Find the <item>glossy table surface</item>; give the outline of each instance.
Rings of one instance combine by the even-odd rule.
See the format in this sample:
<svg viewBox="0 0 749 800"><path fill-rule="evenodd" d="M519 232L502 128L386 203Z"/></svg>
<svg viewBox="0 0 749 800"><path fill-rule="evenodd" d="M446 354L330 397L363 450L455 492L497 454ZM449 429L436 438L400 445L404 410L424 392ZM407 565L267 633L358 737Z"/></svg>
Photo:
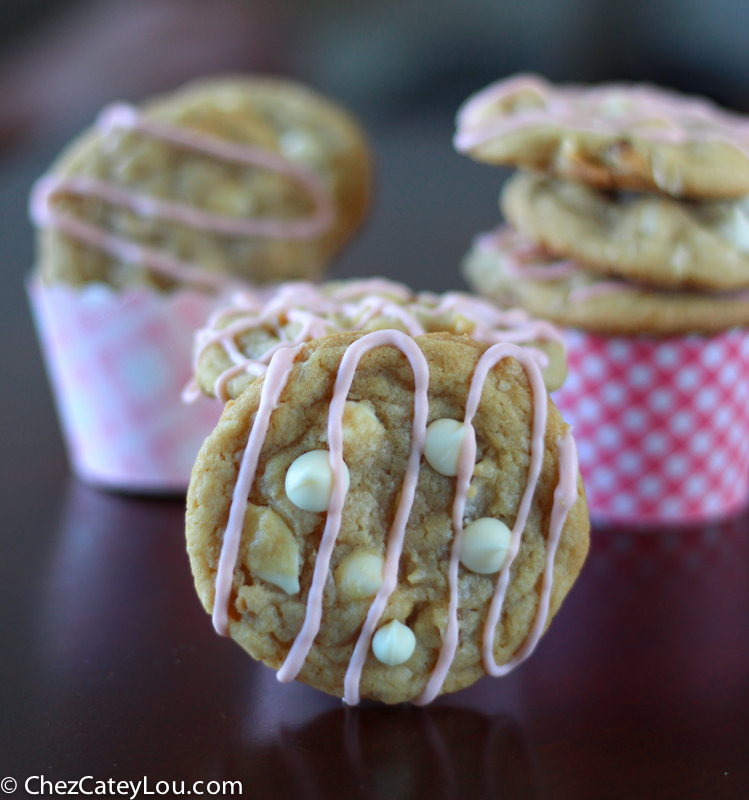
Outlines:
<svg viewBox="0 0 749 800"><path fill-rule="evenodd" d="M23 220L24 195L37 163L33 158L5 171L0 199L2 234L10 264L1 274L3 379L0 384L1 538L0 778L15 777L20 798L26 778L115 780L184 781L240 780L246 797L355 798L744 798L749 796L749 517L689 532L664 531L650 535L596 531L583 573L533 657L505 679L486 679L425 709L364 704L354 709L303 685L278 685L273 672L253 662L231 641L216 636L196 597L183 544L183 500L119 496L84 487L70 475L22 290L22 278L30 259L30 234ZM381 141L380 203L364 239L346 254L338 274L382 273L441 290L459 284L455 266L472 233L494 222L500 174L451 155L448 132Z"/></svg>

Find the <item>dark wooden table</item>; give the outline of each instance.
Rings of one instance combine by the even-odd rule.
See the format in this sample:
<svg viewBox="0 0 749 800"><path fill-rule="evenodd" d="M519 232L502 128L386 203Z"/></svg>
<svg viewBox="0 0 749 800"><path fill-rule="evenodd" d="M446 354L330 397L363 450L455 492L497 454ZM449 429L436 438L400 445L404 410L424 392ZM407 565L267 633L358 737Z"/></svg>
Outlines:
<svg viewBox="0 0 749 800"><path fill-rule="evenodd" d="M365 704L354 709L300 684L279 685L272 671L252 662L233 642L216 636L196 597L183 544L183 502L179 499L142 499L97 492L70 477L24 299L21 279L30 262L30 235L24 221L25 191L41 160L36 155L6 168L0 179L0 226L6 259L0 280L1 532L0 778L15 777L20 798L26 778L118 780L183 781L240 780L244 797L356 798L595 798L749 798L749 518L688 533L637 534L596 532L584 571L535 655L506 679L484 680L425 709ZM431 130L381 140L380 204L368 231L342 262L338 274L380 273L439 289L460 285L454 268L472 233L493 224L499 175L450 154L449 131Z"/></svg>

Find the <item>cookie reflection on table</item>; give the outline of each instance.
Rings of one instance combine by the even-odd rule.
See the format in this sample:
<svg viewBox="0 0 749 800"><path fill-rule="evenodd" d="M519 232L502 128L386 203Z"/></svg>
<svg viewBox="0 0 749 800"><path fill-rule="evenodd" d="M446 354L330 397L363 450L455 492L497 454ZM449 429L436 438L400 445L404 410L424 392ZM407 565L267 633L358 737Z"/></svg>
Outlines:
<svg viewBox="0 0 749 800"><path fill-rule="evenodd" d="M290 723L277 726L273 737L265 742L252 767L253 781L279 796L310 798L333 796L391 797L533 797L532 762L523 730L511 715L499 713L492 716L469 709L449 706L435 706L423 709L408 705L389 707L372 704L359 707L339 706L313 717L301 726ZM249 766L230 757L224 765L226 774L242 774Z"/></svg>
<svg viewBox="0 0 749 800"><path fill-rule="evenodd" d="M735 631L749 628L749 607L745 601L749 571L748 513L734 519L693 529L667 529L647 534L612 529L595 531L583 581L570 599L569 614L578 624L566 634L563 675L570 677L567 690L559 692L559 684L549 685L536 670L527 672L528 688L556 714L582 713L581 702L597 707L617 706L624 687L641 686L641 706L629 705L626 714L646 716L654 702L665 714L685 715L694 720L723 710L729 715L738 680L743 688L749 664L749 644L745 637L735 637ZM575 688L575 676L585 675L586 698ZM700 675L698 685L692 679Z"/></svg>
<svg viewBox="0 0 749 800"><path fill-rule="evenodd" d="M59 537L50 567L41 625L49 629L45 655L58 672L68 660L75 668L79 657L93 663L118 657L133 642L144 648L164 632L161 626L143 626L144 616L161 616L165 625L179 619L178 615L163 616L167 587L172 584L175 571L181 567L183 501L150 501L93 490L71 479L59 523Z"/></svg>
<svg viewBox="0 0 749 800"><path fill-rule="evenodd" d="M741 562L736 556L747 552L746 530L749 519L749 513L745 512L739 516L716 523L685 527L667 527L641 534L621 526L599 530L587 569L601 575L624 569L639 580L657 576L662 585L662 581L683 580L686 575L704 587L726 586L726 581L734 581Z"/></svg>

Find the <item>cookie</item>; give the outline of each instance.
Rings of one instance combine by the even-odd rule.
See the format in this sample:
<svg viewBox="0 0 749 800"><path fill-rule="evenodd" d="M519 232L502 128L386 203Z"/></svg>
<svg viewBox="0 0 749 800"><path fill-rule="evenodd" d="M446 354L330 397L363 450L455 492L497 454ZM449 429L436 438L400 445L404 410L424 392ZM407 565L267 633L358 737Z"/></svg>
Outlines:
<svg viewBox="0 0 749 800"><path fill-rule="evenodd" d="M239 77L207 80L191 84L173 94L150 101L141 109L119 104L104 110L93 127L67 148L32 191L31 215L39 230L39 260L44 280L79 284L99 280L117 287L143 283L166 289L187 284L204 289L224 288L230 275L260 283L296 278L316 278L361 222L368 203L370 172L368 149L360 129L342 109L301 85L275 78Z"/></svg>
<svg viewBox="0 0 749 800"><path fill-rule="evenodd" d="M577 260L590 269L665 288L685 288L725 291L749 287L749 204L747 200L717 203L679 201L660 195L603 192L580 183L546 178L535 174L517 173L504 186L500 201L503 213L510 223L529 240L542 246L553 255Z"/></svg>
<svg viewBox="0 0 749 800"><path fill-rule="evenodd" d="M296 678L355 704L361 696L394 703L410 700L420 704L468 685L487 673L503 675L529 655L579 573L587 550L590 527L571 433L547 395L538 366L528 353L512 344L484 345L464 336L440 333L411 337L395 329L367 333L336 333L276 352L264 376L226 406L222 419L198 455L188 495L186 525L188 551L198 593L219 632L227 633L256 658L277 670L281 682Z"/></svg>
<svg viewBox="0 0 749 800"><path fill-rule="evenodd" d="M749 324L749 291L717 293L666 291L628 281L608 279L570 259L558 260L508 227L504 226L493 233L477 237L462 266L464 278L476 292L491 298L501 305L520 306L533 315L559 324L608 335L646 335L658 337L694 333L710 334Z"/></svg>
<svg viewBox="0 0 749 800"><path fill-rule="evenodd" d="M739 197L749 193L749 122L746 117L721 109L703 98L691 97L648 85L607 84L589 87L572 85L556 87L536 75L519 75L493 84L471 97L459 110L454 146L479 161L543 171L562 178L580 181L599 188L658 191L678 197L723 199Z"/></svg>
<svg viewBox="0 0 749 800"><path fill-rule="evenodd" d="M527 347L541 366L547 388L551 392L561 386L567 373L562 333L549 323L531 319L523 310L502 311L492 303L467 294L451 292L440 295L424 292L416 294L405 285L380 278L331 282L327 284L294 283L282 284L267 292L247 289L235 294L230 303L216 312L195 336L194 380L185 392L186 400L195 399L199 391L225 401L236 398L257 376L264 373L274 352L281 346L294 346L334 331L396 329L414 336L431 332L465 334L490 345L506 340Z"/></svg>

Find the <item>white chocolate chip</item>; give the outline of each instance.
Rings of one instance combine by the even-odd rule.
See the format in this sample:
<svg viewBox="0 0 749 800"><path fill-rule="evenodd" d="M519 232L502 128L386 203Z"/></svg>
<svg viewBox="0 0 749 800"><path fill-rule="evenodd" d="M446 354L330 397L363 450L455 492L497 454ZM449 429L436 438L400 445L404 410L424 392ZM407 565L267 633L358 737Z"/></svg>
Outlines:
<svg viewBox="0 0 749 800"><path fill-rule="evenodd" d="M669 162L667 158L654 153L651 159L651 168L654 181L657 187L665 192L676 196L680 195L683 185L678 163Z"/></svg>
<svg viewBox="0 0 749 800"><path fill-rule="evenodd" d="M247 561L252 575L279 587L292 596L300 591L299 572L300 559L299 546L291 531L281 517L271 509L250 504L245 515L243 534L249 541Z"/></svg>
<svg viewBox="0 0 749 800"><path fill-rule="evenodd" d="M282 155L289 160L306 163L317 163L320 159L320 148L315 139L310 133L304 130L287 130L280 137L279 143Z"/></svg>
<svg viewBox="0 0 749 800"><path fill-rule="evenodd" d="M344 441L349 434L349 436L366 431L370 428L381 428L382 426L377 417L370 403L366 401L345 401L342 424L343 428Z"/></svg>
<svg viewBox="0 0 749 800"><path fill-rule="evenodd" d="M476 327L476 322L461 314L457 314L454 318L452 324L454 334L470 334Z"/></svg>
<svg viewBox="0 0 749 800"><path fill-rule="evenodd" d="M342 559L335 571L335 579L338 591L344 600L357 600L366 599L374 596L382 584L384 561L383 556L362 550L354 550Z"/></svg>
<svg viewBox="0 0 749 800"><path fill-rule="evenodd" d="M485 458L475 465L473 473L474 477L490 480L491 481L496 480L499 472L497 465L490 458Z"/></svg>
<svg viewBox="0 0 749 800"><path fill-rule="evenodd" d="M446 418L433 421L427 429L424 451L424 456L431 467L440 474L451 477L456 476L461 445L466 431L464 424L456 420Z"/></svg>
<svg viewBox="0 0 749 800"><path fill-rule="evenodd" d="M313 450L305 453L298 457L290 466L286 474L285 483L286 494L293 503L302 510L313 512L322 512L327 510L332 490L333 479L328 450ZM344 484L347 493L350 481L348 469L344 462Z"/></svg>
<svg viewBox="0 0 749 800"><path fill-rule="evenodd" d="M404 333L408 334L409 332L407 327L403 321L393 316L376 316L364 326L363 330L369 332L373 332L381 330L398 330Z"/></svg>
<svg viewBox="0 0 749 800"><path fill-rule="evenodd" d="M372 649L375 656L380 662L389 666L393 666L401 664L408 660L414 651L415 647L415 635L408 627L397 620L392 620L377 631L372 640Z"/></svg>
<svg viewBox="0 0 749 800"><path fill-rule="evenodd" d="M468 524L463 532L460 561L467 569L479 574L490 574L498 571L504 563L510 543L511 535L510 529L498 519L487 517L478 519Z"/></svg>

